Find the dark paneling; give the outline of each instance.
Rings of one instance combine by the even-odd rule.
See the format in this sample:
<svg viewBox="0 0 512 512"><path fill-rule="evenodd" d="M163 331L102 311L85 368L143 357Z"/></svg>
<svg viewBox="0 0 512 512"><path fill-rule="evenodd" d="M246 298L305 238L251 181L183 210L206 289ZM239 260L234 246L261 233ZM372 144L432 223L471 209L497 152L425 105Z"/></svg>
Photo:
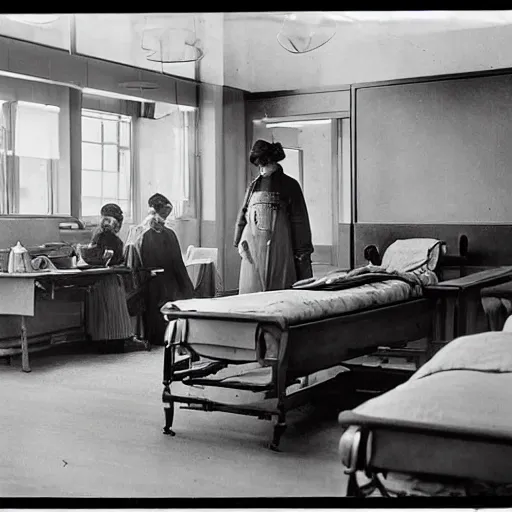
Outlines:
<svg viewBox="0 0 512 512"><path fill-rule="evenodd" d="M276 97L297 95L312 94L333 92L346 91L350 91L350 85L338 85L340 86L325 87L309 88L293 90L267 91L269 92L257 92L253 93L247 92L246 97L247 100L256 100Z"/></svg>
<svg viewBox="0 0 512 512"><path fill-rule="evenodd" d="M416 238L434 238L446 241L448 254L457 254L460 235L467 235L469 242L469 264L476 266L495 266L512 264L512 225L456 224L383 224L357 223L354 227L355 235L354 258L356 266L367 264L363 256L364 247L369 244L376 244L382 255L386 248L397 239Z"/></svg>
<svg viewBox="0 0 512 512"><path fill-rule="evenodd" d="M222 114L223 144L222 148L224 181L223 222L224 229L223 236L224 276L224 284L227 289L233 289L238 286L240 259L238 252L233 246L233 233L240 207L243 201L246 186L245 173L247 159L245 135L245 108L244 95L240 90L223 87L223 110Z"/></svg>
<svg viewBox="0 0 512 512"><path fill-rule="evenodd" d="M512 189L512 147L509 142L512 137L512 75L503 75L356 89L357 123L356 127L357 221L364 222L441 224L446 223L512 223L512 215L507 207Z"/></svg>
<svg viewBox="0 0 512 512"><path fill-rule="evenodd" d="M352 224L339 224L338 227L338 267L345 269L352 268L351 255L352 257L352 246L351 242Z"/></svg>
<svg viewBox="0 0 512 512"><path fill-rule="evenodd" d="M69 89L70 137L70 206L71 215L77 218L81 218L82 210L82 185L81 181L82 177L82 124L81 120L82 98L81 92L75 89Z"/></svg>
<svg viewBox="0 0 512 512"><path fill-rule="evenodd" d="M114 98L110 98L84 94L82 97L82 108L112 113L121 114L129 116L138 117L140 113L140 103L133 101L127 101Z"/></svg>
<svg viewBox="0 0 512 512"><path fill-rule="evenodd" d="M329 245L314 245L314 251L312 255L312 261L320 263L331 264L333 259L333 246Z"/></svg>
<svg viewBox="0 0 512 512"><path fill-rule="evenodd" d="M0 216L0 249L7 249L13 246L19 241L26 247L39 245L45 243L52 242L56 242L60 240L59 227L59 223L67 219L60 217L41 217L19 216L7 216Z"/></svg>
<svg viewBox="0 0 512 512"><path fill-rule="evenodd" d="M92 229L79 230L75 229L68 230L59 230L60 237L60 241L72 244L80 243L81 244L87 244L91 241L92 237Z"/></svg>
<svg viewBox="0 0 512 512"><path fill-rule="evenodd" d="M35 336L67 329L80 328L82 324L83 317L82 312L84 303L80 300L57 296L55 300L41 298L40 294L36 294L35 311L35 316L26 318L26 324L28 336ZM18 338L20 334L20 321L18 316L4 315L0 315L0 340Z"/></svg>
<svg viewBox="0 0 512 512"><path fill-rule="evenodd" d="M512 74L512 68L504 68L488 70L474 71L451 74L436 75L410 78L406 78L373 82L364 82L352 85L351 89L358 89L374 87L381 87L389 85L399 85L413 83L419 83L452 80L458 80L462 78L474 78L492 76L496 76L508 74Z"/></svg>
<svg viewBox="0 0 512 512"><path fill-rule="evenodd" d="M334 92L322 92L307 94L296 94L267 97L262 99L248 100L248 108L251 113L249 120L251 122L255 119L261 119L266 116L273 117L298 116L308 114L315 114L344 111L350 110L350 93L348 89Z"/></svg>
<svg viewBox="0 0 512 512"><path fill-rule="evenodd" d="M6 71L19 73L59 82L63 84L69 83L77 86L98 89L127 94L126 90L119 86L119 82L140 80L158 83L159 88L154 90L130 90L130 95L153 100L192 106L196 106L196 91L197 83L193 80L186 78L163 74L155 71L143 70L131 66L76 54L70 55L68 51L3 36L0 36L0 68ZM4 47L8 47L8 58L5 59Z"/></svg>

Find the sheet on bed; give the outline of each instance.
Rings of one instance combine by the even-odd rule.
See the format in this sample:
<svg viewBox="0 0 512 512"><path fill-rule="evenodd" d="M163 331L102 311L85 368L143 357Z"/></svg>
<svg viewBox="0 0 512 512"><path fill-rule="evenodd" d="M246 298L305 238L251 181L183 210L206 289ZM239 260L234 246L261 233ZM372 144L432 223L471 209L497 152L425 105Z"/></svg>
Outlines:
<svg viewBox="0 0 512 512"><path fill-rule="evenodd" d="M179 388L182 394L186 396L210 400L230 404L242 404L266 400L266 391L255 392L238 389L224 389L220 387L211 387L203 385L191 385L181 384ZM257 362L240 365L231 365L211 376L211 380L221 380L226 383L240 383L265 385L271 383L272 371L271 367L261 367ZM297 391L332 380L341 373L348 371L345 367L338 365L331 368L317 372L308 376L299 378L295 383L289 385L286 390L286 394L289 395Z"/></svg>
<svg viewBox="0 0 512 512"><path fill-rule="evenodd" d="M512 386L512 332L487 332L456 339L440 351L411 377L409 381L386 393L340 415L340 423L344 426L360 424L368 425L376 434L372 451L372 462L377 467L387 470L385 475L380 475L382 485L391 495L436 496L512 495L512 474L509 448L512 444L512 406L510 402L510 390Z"/></svg>
<svg viewBox="0 0 512 512"><path fill-rule="evenodd" d="M473 431L491 433L512 439L512 405L510 401L510 389L512 389L512 332L487 332L456 339L440 351L414 374L408 381L389 392L368 401L355 409L354 413L369 417L402 422L406 421L421 423L434 428L451 429L469 429Z"/></svg>
<svg viewBox="0 0 512 512"><path fill-rule="evenodd" d="M162 311L177 309L183 311L195 311L205 313L230 313L259 315L284 319L291 325L315 320L377 306L395 303L422 296L423 287L438 282L434 272L426 271L421 273L407 273L407 279L400 278L390 279L388 275L384 281L360 285L361 280L356 277L352 280L353 287L337 290L326 290L290 289L207 299L193 299L170 302L163 306Z"/></svg>

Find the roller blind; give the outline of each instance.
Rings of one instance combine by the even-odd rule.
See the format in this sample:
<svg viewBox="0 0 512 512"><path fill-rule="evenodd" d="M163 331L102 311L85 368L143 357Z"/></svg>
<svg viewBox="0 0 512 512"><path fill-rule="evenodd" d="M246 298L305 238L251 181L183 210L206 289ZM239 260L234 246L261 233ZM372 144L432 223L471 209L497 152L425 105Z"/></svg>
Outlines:
<svg viewBox="0 0 512 512"><path fill-rule="evenodd" d="M59 115L60 111L59 107L19 101L16 106L15 129L15 154L19 157L27 157L47 159L54 159L56 160L60 158L59 145Z"/></svg>

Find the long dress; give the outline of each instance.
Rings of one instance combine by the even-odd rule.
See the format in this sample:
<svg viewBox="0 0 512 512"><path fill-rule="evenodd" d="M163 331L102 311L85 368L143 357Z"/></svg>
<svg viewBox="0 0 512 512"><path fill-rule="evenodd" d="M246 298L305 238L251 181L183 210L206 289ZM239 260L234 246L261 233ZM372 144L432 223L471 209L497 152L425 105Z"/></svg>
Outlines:
<svg viewBox="0 0 512 512"><path fill-rule="evenodd" d="M133 229L129 236L126 246L126 261L128 266L135 270L139 268L154 268L163 269L163 273L159 273L148 281L146 288L143 321L146 338L152 345L163 345L166 326L166 322L159 309L168 301L193 298L194 289L183 260L179 242L174 231L152 217L150 217L142 224Z"/></svg>
<svg viewBox="0 0 512 512"><path fill-rule="evenodd" d="M114 349L121 348L125 340L132 338L133 334L132 324L128 310L124 283L120 275L113 274L101 277L92 287L88 296L87 311L87 319L88 333L92 341L104 343ZM115 233L98 230L93 234L92 243L105 249L112 249L114 253L109 263L110 266L121 265L123 261L123 243Z"/></svg>
<svg viewBox="0 0 512 512"><path fill-rule="evenodd" d="M234 244L238 248L241 259L239 286L239 294L290 288L296 281L312 277L311 256L313 250L309 218L303 194L299 184L295 179L285 174L280 165L277 170L269 176L258 176L248 188L244 202L237 219Z"/></svg>

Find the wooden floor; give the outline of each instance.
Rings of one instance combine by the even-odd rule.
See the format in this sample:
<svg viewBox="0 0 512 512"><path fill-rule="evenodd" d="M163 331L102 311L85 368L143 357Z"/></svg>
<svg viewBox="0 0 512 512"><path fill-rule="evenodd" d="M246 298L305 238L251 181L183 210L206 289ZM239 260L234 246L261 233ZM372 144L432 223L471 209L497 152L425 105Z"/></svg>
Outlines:
<svg viewBox="0 0 512 512"><path fill-rule="evenodd" d="M84 352L63 354L38 354L31 357L32 373L21 373L19 361L15 360L12 366L0 365L2 413L0 419L0 496L5 497L269 497L343 496L345 481L338 455L340 433L335 414L326 416L311 408L290 415L290 425L281 442L282 453L273 453L265 447L272 435L272 423L252 418L228 414L177 410L174 425L176 438L162 435L163 411L161 402L163 349L157 347L150 352L103 355Z"/></svg>

